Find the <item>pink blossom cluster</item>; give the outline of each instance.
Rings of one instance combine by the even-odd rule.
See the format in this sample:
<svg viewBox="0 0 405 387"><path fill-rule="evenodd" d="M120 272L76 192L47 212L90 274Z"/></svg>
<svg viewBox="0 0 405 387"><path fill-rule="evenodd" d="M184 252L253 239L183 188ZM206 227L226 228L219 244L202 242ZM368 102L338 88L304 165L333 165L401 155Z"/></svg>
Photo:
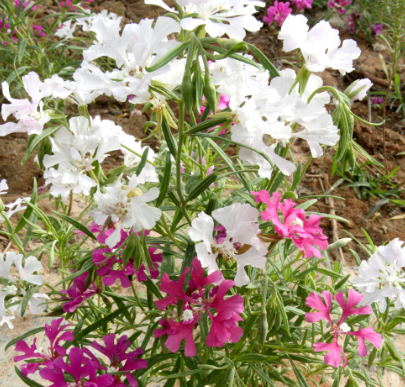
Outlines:
<svg viewBox="0 0 405 387"><path fill-rule="evenodd" d="M223 347L228 340L234 343L239 341L243 333L243 329L238 326L238 322L244 320L239 316L244 310L244 299L238 294L225 299L227 292L236 283L231 280L223 280L222 272L218 270L206 276L200 262L196 256L192 262L191 279L185 291L184 289L185 276L191 271L188 267L181 275L178 281L171 280L165 272L159 289L169 295L165 298L155 302L160 311L165 311L170 317L160 320L161 329L157 329L153 332L156 338L167 335L165 346L173 353L178 351L181 341L185 340L184 354L188 357L196 356L196 350L193 333L196 326L205 312L211 321L211 326L205 342L208 347ZM167 310L171 305L177 306L178 301L182 301L182 315L178 316L174 309Z"/></svg>
<svg viewBox="0 0 405 387"><path fill-rule="evenodd" d="M311 214L307 220L305 210L293 208L297 205L290 199L286 199L281 204L281 195L277 192L273 193L272 198L267 190L262 190L259 192L251 192L255 197L255 201L267 204L266 208L261 214L261 218L266 221L272 221L275 228L275 232L283 238L291 239L294 243L302 252L304 257L311 258L314 256L321 258L321 253L315 246L323 250L328 246L327 236L324 235L320 224L321 216ZM278 210L283 216L283 221L280 217Z"/></svg>
<svg viewBox="0 0 405 387"><path fill-rule="evenodd" d="M59 6L62 10L64 8L70 12L71 12L77 9L77 8L74 3L74 0L65 0L67 1L63 1L59 2ZM91 3L95 0L84 0L85 3ZM78 2L75 3L78 4ZM81 0L80 3L82 2Z"/></svg>
<svg viewBox="0 0 405 387"><path fill-rule="evenodd" d="M372 30L371 34L372 38L374 38L378 35L382 33L384 25L385 24L379 23L377 24L371 24L371 30Z"/></svg>
<svg viewBox="0 0 405 387"><path fill-rule="evenodd" d="M72 347L69 352L61 345L62 341L74 341L73 331L65 331L69 324L61 326L63 318L52 321L51 325L45 324L45 334L49 341L49 347L46 351L36 347L36 337L30 347L23 339L17 342L15 350L24 354L14 357L15 363L30 358L30 362L22 365L21 372L26 378L29 374L33 374L41 367L39 374L41 378L52 383L52 387L82 386L87 387L127 387L126 380L131 387L135 387L139 385L132 372L141 369L147 368L147 361L140 358L143 352L142 348L127 352L131 343L125 335L120 337L115 345L116 334L110 334L103 337L104 347L94 340L90 346L108 358L110 364L103 363L86 347L80 348ZM69 379L74 379L74 385L64 379L66 374L70 375Z"/></svg>
<svg viewBox="0 0 405 387"><path fill-rule="evenodd" d="M10 28L11 27L6 16L4 19L0 21L0 30L3 29L3 21L4 23L4 28L11 36L11 40L15 43L19 42L17 36L18 32L17 29L11 31ZM39 37L47 37L46 33L43 31L43 27L35 24L31 24L30 28L31 28L34 36ZM22 4L22 0L14 0L14 6L16 9L16 14L19 9L24 10L30 3L30 1L24 1ZM39 7L34 6L29 11L34 11ZM8 41L2 41L3 45L8 45ZM2 18L1 10L0 12L0 18Z"/></svg>
<svg viewBox="0 0 405 387"><path fill-rule="evenodd" d="M384 102L384 98L382 97L370 97L371 103L371 104L376 105L380 105Z"/></svg>
<svg viewBox="0 0 405 387"><path fill-rule="evenodd" d="M284 2L275 0L272 6L270 6L267 10L268 15L263 18L263 21L268 22L269 27L274 21L277 21L279 26L283 24L288 15L292 14L292 8L290 8L290 2ZM313 0L291 0L291 3L297 7L297 10L302 11L307 8L309 9L313 7L312 6Z"/></svg>
<svg viewBox="0 0 405 387"><path fill-rule="evenodd" d="M331 317L332 299L332 294L327 291L322 291L323 302L321 297L315 293L310 294L306 301L306 306L319 311L307 313L305 317L306 321L311 323L325 320L330 324L331 329L330 333L333 338L331 343L325 343L321 342L315 343L313 347L315 352L329 351L324 359L325 363L337 368L341 365L343 354L344 360L343 368L347 366L347 357L345 351L339 344L339 339L343 338L347 335L356 337L358 341L358 352L361 357L367 356L367 349L364 340L368 341L377 348L380 348L382 344L382 336L374 331L372 327L363 328L357 331L351 331L349 326L345 321L350 315L368 315L372 313L372 306L355 307L363 300L363 295L357 292L353 289L349 289L346 303L343 291L335 295L334 298L341 308L342 312L340 319L334 323Z"/></svg>
<svg viewBox="0 0 405 387"><path fill-rule="evenodd" d="M119 248L125 248L125 242L132 233L132 229L129 234L125 230L121 229L121 239L112 249L107 246L104 248L93 250L93 262L98 268L97 273L102 279L103 283L107 286L111 286L119 279L123 288L127 288L131 286L131 276L136 275L138 281L147 281L148 279L145 266L142 264L138 271L136 270L134 261L131 257L124 267L122 257L122 251L116 254L113 252ZM159 270L157 270L157 265L162 262L162 253L156 253L156 247L149 247L148 250L149 254L154 265L154 268L149 267L151 278L154 279L159 276ZM101 243L105 243L107 238L114 232L114 228L109 228L102 232L98 235L97 240ZM145 235L149 235L149 231L145 230ZM93 228L98 230L98 226Z"/></svg>
<svg viewBox="0 0 405 387"><path fill-rule="evenodd" d="M329 8L332 9L336 9L338 13L343 14L346 12L346 8L345 7L350 4L351 4L351 0L329 0L328 3Z"/></svg>

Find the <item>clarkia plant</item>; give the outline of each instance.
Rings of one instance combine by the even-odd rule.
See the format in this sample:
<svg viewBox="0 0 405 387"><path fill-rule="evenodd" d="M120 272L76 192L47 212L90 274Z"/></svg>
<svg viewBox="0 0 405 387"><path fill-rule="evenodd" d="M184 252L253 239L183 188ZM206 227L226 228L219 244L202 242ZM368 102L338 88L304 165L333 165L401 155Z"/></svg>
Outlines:
<svg viewBox="0 0 405 387"><path fill-rule="evenodd" d="M402 375L404 365L391 339L393 333L404 333L396 326L403 321L403 247L398 239L386 247L364 247L372 256L360 265L358 278L351 282L341 263L331 261L327 252L345 245L349 240L330 241L322 228L325 215L309 210L320 196L299 197L296 191L312 159L328 154L333 160L333 169L355 164L357 152L374 161L353 139L354 115L350 108L352 100L364 98L371 84L368 80L357 81L344 92L325 85L317 74L331 67L343 74L353 71L361 51L353 40L342 40L326 20L310 28L304 15L288 15L279 34L286 52L297 50L303 66L296 72L291 69L278 70L258 48L243 41L247 31L257 32L262 25L254 16L264 2L244 0L178 0L174 9L161 0L145 0L147 4L163 7L167 15L122 26L120 18L110 12L74 18L55 33L68 39L77 24L94 36L71 80L58 71L46 77L33 71L1 85L6 100L0 109L6 122L0 126L0 136L18 132L28 133L26 160L37 149L37 163L43 170L48 193L34 183L32 196L6 205L0 200L1 232L10 242L6 252L0 256L0 322L12 329L12 320L32 312L57 317L45 325L46 348L38 348L34 330L7 344L16 348L16 373L29 386L38 385L31 378L34 373L54 387L146 386L153 382L193 387L226 385L249 386L308 386L308 381L334 377L336 385L346 377L354 387L361 380L369 387L379 384L366 374L365 364L386 367ZM88 106L101 94L148 113L146 128L160 143L157 151L147 147L112 121L90 115ZM51 286L39 272L46 260L50 269L57 263L61 281ZM299 163L290 144L295 141L308 144L308 154ZM45 198L56 206L50 215L41 209L40 200ZM106 162L119 153L122 162L111 170ZM74 108L71 115L58 108L68 101ZM27 255L26 251L32 238L41 243ZM85 205L78 215L73 195ZM0 181L0 195L7 193L7 181ZM12 91L18 87L25 90L19 99ZM332 108L331 95L337 102Z"/></svg>

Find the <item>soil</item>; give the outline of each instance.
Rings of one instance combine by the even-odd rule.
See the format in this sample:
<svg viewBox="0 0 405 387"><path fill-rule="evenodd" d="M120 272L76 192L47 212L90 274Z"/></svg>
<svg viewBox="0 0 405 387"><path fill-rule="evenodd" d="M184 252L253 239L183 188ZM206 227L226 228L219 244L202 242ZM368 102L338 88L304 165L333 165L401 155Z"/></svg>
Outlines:
<svg viewBox="0 0 405 387"><path fill-rule="evenodd" d="M334 209L336 214L348 220L348 223L337 222L337 232L339 238L347 237L346 231L351 233L362 242L367 242L360 228L366 230L376 245L380 245L395 238L405 239L405 208L388 202L367 219L368 214L379 198L369 197L363 200L357 196L356 191L345 182L333 190L333 194L343 199L334 199L333 205L321 198L310 210L316 212L329 212ZM26 150L27 136L23 134L13 134L0 138L0 180L6 178L9 186L9 193L1 198L5 203L12 202L17 198L31 195L33 176L38 180L38 186L43 186L44 180L33 156L22 166L21 162ZM318 74L324 79L324 84L333 86L343 90L353 81L370 75L381 80L373 86L372 91L384 90L385 75L382 71L379 54L389 63L389 51L375 51L372 45L360 37L350 35L346 30L340 28L341 39L354 38L363 52L355 64L356 71L344 76L333 70ZM99 97L89 110L92 116L100 115L102 119L108 119L123 127L126 132L142 139L146 137L143 126L147 119L138 109L130 113L128 104L118 103L106 97ZM400 184L405 182L405 157L397 154L405 150L405 122L401 112L396 112L398 106L390 105L387 110L387 156L389 170L401 166L391 181ZM327 155L313 161L297 190L298 196L322 194L341 178L337 174L331 178L331 159ZM95 0L90 7L97 12L106 9L124 17L124 23L137 22L144 18L155 18L158 12L153 6L145 5L144 0L104 1ZM282 51L282 43L278 41L276 35L278 28L264 26L260 32L247 34L246 41L255 45L265 53L280 69L293 61L295 57ZM357 142L378 161L383 162L383 141L381 128L355 121L355 137ZM372 122L381 122L381 110L373 106L370 116L366 100L352 104L354 113L367 121L370 117ZM348 272L354 272L356 264L348 250L353 248L363 260L368 257L361 248L353 242L343 249L345 265ZM310 154L307 144L303 141L296 141L292 147L296 160L305 162ZM55 13L58 9L51 0L46 0L38 16ZM326 233L333 241L332 222L323 218L322 225ZM385 377L388 385L401 385L405 380L395 382L397 375L390 372ZM57 275L55 269L51 270L45 269L45 275L52 284ZM120 164L119 155L115 154L108 162L107 168L113 168L115 163ZM0 251L4 250L8 243L7 239L0 237ZM158 145L157 140L151 139L144 143L156 149ZM371 166L370 177L384 171ZM405 74L402 70L399 74L403 84L405 81ZM330 380L321 386L331 386ZM396 220L390 218L402 216L402 219ZM400 342L399 346L405 349L405 345ZM77 208L82 207L77 199ZM324 179L325 175L329 176L329 181ZM403 191L400 199L405 199ZM43 203L44 211L48 203ZM11 357L1 360L9 361Z"/></svg>

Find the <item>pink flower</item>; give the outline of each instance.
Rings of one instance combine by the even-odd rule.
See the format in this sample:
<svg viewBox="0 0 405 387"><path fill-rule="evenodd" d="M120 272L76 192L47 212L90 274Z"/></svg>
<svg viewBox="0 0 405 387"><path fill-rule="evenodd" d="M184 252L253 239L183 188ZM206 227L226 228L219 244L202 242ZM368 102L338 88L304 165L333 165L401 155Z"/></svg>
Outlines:
<svg viewBox="0 0 405 387"><path fill-rule="evenodd" d="M96 294L101 291L93 281L87 289L84 289L86 279L88 275L88 271L79 276L75 278L70 288L66 290L62 290L60 293L67 295L67 297L61 297L61 301L70 298L71 300L67 302L63 305L63 311L73 313L82 302Z"/></svg>
<svg viewBox="0 0 405 387"><path fill-rule="evenodd" d="M291 0L292 2L292 4L296 5L297 9L299 10L303 10L306 8L312 8L312 6L313 0Z"/></svg>
<svg viewBox="0 0 405 387"><path fill-rule="evenodd" d="M103 283L107 286L111 286L119 279L124 289L131 286L131 281L129 277L133 275L137 276L138 281L147 281L148 279L145 266L142 264L139 270L135 269L134 261L131 257L124 268L121 253L118 255L109 255L115 250L124 245L129 235L125 230L121 229L121 239L113 249L107 247L100 249L95 249L93 252L93 261L95 265L101 267L97 270L97 274L102 278ZM149 247L148 252L156 269L157 264L162 262L162 254L155 252L158 250L154 247ZM105 243L107 238L114 232L114 228L109 228L98 235L97 240L101 243ZM159 276L159 270L149 267L152 280ZM145 235L149 235L149 231L145 230ZM133 230L130 230L130 234L132 234Z"/></svg>
<svg viewBox="0 0 405 387"><path fill-rule="evenodd" d="M329 0L328 3L329 8L331 9L335 8L339 13L344 14L346 10L345 7L350 4L351 4L351 0Z"/></svg>
<svg viewBox="0 0 405 387"><path fill-rule="evenodd" d="M45 333L50 343L49 351L41 351L37 349L36 343L36 339L35 337L33 343L30 347L24 340L19 340L16 345L15 351L22 352L25 354L14 357L14 362L18 362L25 359L34 358L38 359L38 362L25 364L21 367L21 371L24 376L37 372L38 367L42 365L53 369L53 361L58 357L66 355L66 349L60 345L60 341L71 341L74 339L72 331L65 331L65 328L69 326L69 324L60 326L64 318L62 318L52 321L51 325L45 324Z"/></svg>
<svg viewBox="0 0 405 387"><path fill-rule="evenodd" d="M103 337L105 348L95 341L91 345L92 347L107 357L110 362L110 367L116 371L128 371L125 375L131 387L136 387L138 383L135 378L131 375L130 371L134 371L143 368L147 368L147 361L139 358L143 353L142 348L139 348L134 351L126 352L131 344L125 335L119 338L116 345L115 342L115 334L112 333ZM121 380L118 374L114 376L114 381L111 385L111 387L127 387Z"/></svg>
<svg viewBox="0 0 405 387"><path fill-rule="evenodd" d="M218 270L205 277L201 263L196 256L192 263L191 280L187 289L183 292L183 287L186 275L189 271L188 267L181 275L178 282L171 281L165 272L160 290L169 294L165 299L156 301L158 307L161 311L172 305L177 305L177 301L183 300L183 312L181 316L170 318L166 321L162 319L159 323L163 328L154 331L155 337L168 336L164 345L172 352L177 352L182 341L185 340L185 356L196 356L196 351L193 334L193 330L198 323L203 313L207 312L211 322L211 327L206 339L205 344L210 347L222 347L229 341L236 343L242 336L243 330L238 326L238 322L243 320L240 316L244 309L244 301L241 295L235 295L225 299L227 293L231 287L235 285L234 281L224 280L206 295L206 286L214 285L222 280L222 273Z"/></svg>
<svg viewBox="0 0 405 387"><path fill-rule="evenodd" d="M292 14L292 9L288 6L290 6L290 2L279 2L276 0L273 5L268 8L267 10L268 16L263 17L263 21L267 21L269 26L276 20L280 26L283 24L288 15Z"/></svg>
<svg viewBox="0 0 405 387"><path fill-rule="evenodd" d="M267 204L267 208L261 214L262 220L271 220L274 225L276 233L280 234L283 238L287 238L292 240L302 252L304 257L311 258L315 255L316 257L321 258L320 252L314 245L323 250L328 246L327 236L323 235L323 230L319 227L321 216L311 214L307 220L306 215L304 210L294 208L296 204L291 199L287 199L280 203L281 195L277 192L273 193L272 199L266 189L259 192L251 192L255 197L255 201ZM279 218L278 209L285 216L283 221Z"/></svg>
<svg viewBox="0 0 405 387"><path fill-rule="evenodd" d="M372 313L372 307L366 306L356 308L363 298L363 295L357 292L353 289L350 289L348 295L346 303L344 296L343 291L334 296L335 301L339 304L342 310L342 315L337 323L333 323L330 315L332 300L332 294L326 291L322 291L322 295L325 301L325 305L320 296L314 293L307 297L306 304L310 308L318 310L317 312L306 313L305 318L307 322L316 322L324 319L329 322L331 329L330 333L333 337L333 343L315 343L313 348L315 352L329 351L324 359L325 363L337 368L341 365L342 360L341 356L343 353L344 359L343 367L347 366L347 358L343 349L338 343L338 339L345 335L349 335L357 337L359 345L358 350L360 356L363 357L367 355L367 349L365 345L365 339L379 349L382 344L382 339L381 335L377 333L370 327L364 328L357 331L350 331L350 327L344 322L349 315L367 315Z"/></svg>

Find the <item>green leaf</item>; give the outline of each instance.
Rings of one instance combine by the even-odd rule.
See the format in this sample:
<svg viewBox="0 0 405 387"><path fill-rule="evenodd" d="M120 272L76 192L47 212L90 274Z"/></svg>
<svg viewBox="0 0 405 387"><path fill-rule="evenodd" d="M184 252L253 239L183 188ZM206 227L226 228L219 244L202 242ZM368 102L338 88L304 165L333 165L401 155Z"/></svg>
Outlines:
<svg viewBox="0 0 405 387"><path fill-rule="evenodd" d="M206 130L219 125L227 121L227 117L215 117L201 123L191 127L191 128L183 133L186 135L194 134L204 130Z"/></svg>
<svg viewBox="0 0 405 387"><path fill-rule="evenodd" d="M206 139L209 143L221 157L231 170L235 172L238 178L242 183L249 193L251 190L248 184L243 176L239 173L238 173L236 168L231 160L222 149L218 144L216 144L214 140L210 138L206 138Z"/></svg>
<svg viewBox="0 0 405 387"><path fill-rule="evenodd" d="M189 43L189 40L178 45L164 55L151 66L144 68L149 72L153 72L157 70L165 65L171 61L179 55L188 47Z"/></svg>
<svg viewBox="0 0 405 387"><path fill-rule="evenodd" d="M38 287L34 287L29 289L24 296L22 301L21 304L21 311L20 315L23 316L24 316L26 309L28 305L29 300L32 298L33 294L37 292L40 288L40 286Z"/></svg>
<svg viewBox="0 0 405 387"><path fill-rule="evenodd" d="M36 135L30 142L26 152L21 162L22 166L29 158L33 153L40 142L60 128L63 125L59 125L59 126L48 128L43 131L40 135Z"/></svg>
<svg viewBox="0 0 405 387"><path fill-rule="evenodd" d="M207 176L195 186L195 187L190 193L186 199L186 202L192 201L205 191L210 185L216 181L217 177L218 177L216 173L211 173L211 174Z"/></svg>
<svg viewBox="0 0 405 387"><path fill-rule="evenodd" d="M15 229L15 233L17 233L24 227L26 223L25 219L29 219L33 211L33 207L28 206L24 212L23 216L22 217L19 221ZM38 191L37 186L37 180L34 178L32 193L30 201L30 203L34 205L36 203Z"/></svg>
<svg viewBox="0 0 405 387"><path fill-rule="evenodd" d="M161 182L160 191L159 195L156 202L156 208L160 207L164 200L169 187L171 174L171 168L172 164L171 159L171 154L170 152L166 152L166 160L163 177Z"/></svg>
<svg viewBox="0 0 405 387"><path fill-rule="evenodd" d="M319 273L338 279L342 279L340 278L345 277L341 274L327 269L317 267L313 269Z"/></svg>
<svg viewBox="0 0 405 387"><path fill-rule="evenodd" d="M71 224L77 229L81 231L87 235L88 236L95 240L97 240L97 239L91 231L83 225L76 220L64 214L59 213L55 211L51 211L55 214L60 217L67 222Z"/></svg>
<svg viewBox="0 0 405 387"><path fill-rule="evenodd" d="M146 147L143 153L140 161L135 172L137 177L138 176L139 176L146 164L149 150L149 147Z"/></svg>
<svg viewBox="0 0 405 387"><path fill-rule="evenodd" d="M36 382L29 378L23 376L22 372L20 370L17 366L14 366L15 372L23 382L27 385L31 387L42 387L44 386Z"/></svg>
<svg viewBox="0 0 405 387"><path fill-rule="evenodd" d="M292 366L294 372L301 387L310 387L305 378L301 373L295 364L288 355L287 356L289 359Z"/></svg>
<svg viewBox="0 0 405 387"><path fill-rule="evenodd" d="M266 382L270 385L274 387L277 387L276 383L263 371L258 367L251 363L248 365L253 369L260 378L261 380Z"/></svg>
<svg viewBox="0 0 405 387"><path fill-rule="evenodd" d="M179 372L181 364L181 357L178 357L178 358L174 366L171 371L171 373L175 374ZM176 381L176 379L174 378L170 379L164 384L164 387L173 387Z"/></svg>
<svg viewBox="0 0 405 387"><path fill-rule="evenodd" d="M271 77L274 78L280 76L279 72L266 56L256 47L253 45L248 43L247 45L252 52L257 58L264 68L269 71Z"/></svg>
<svg viewBox="0 0 405 387"><path fill-rule="evenodd" d="M133 305L128 305L123 308L121 308L117 310L105 317L97 321L78 333L77 337L74 340L79 341L86 336L97 329L111 321L122 314L125 310L132 306Z"/></svg>
<svg viewBox="0 0 405 387"><path fill-rule="evenodd" d="M26 47L27 43L27 39L25 38L19 38L18 41L18 50L17 59L17 63L20 64L22 59L25 52Z"/></svg>
<svg viewBox="0 0 405 387"><path fill-rule="evenodd" d="M175 159L176 158L177 150L177 144L174 138L170 128L165 118L163 118L162 121L162 132L166 142L168 149Z"/></svg>
<svg viewBox="0 0 405 387"><path fill-rule="evenodd" d="M36 334L40 332L44 331L44 327L39 327L24 333L16 338L15 338L7 343L4 349L5 352L9 347L10 347L15 344L20 340L24 340L26 338Z"/></svg>

